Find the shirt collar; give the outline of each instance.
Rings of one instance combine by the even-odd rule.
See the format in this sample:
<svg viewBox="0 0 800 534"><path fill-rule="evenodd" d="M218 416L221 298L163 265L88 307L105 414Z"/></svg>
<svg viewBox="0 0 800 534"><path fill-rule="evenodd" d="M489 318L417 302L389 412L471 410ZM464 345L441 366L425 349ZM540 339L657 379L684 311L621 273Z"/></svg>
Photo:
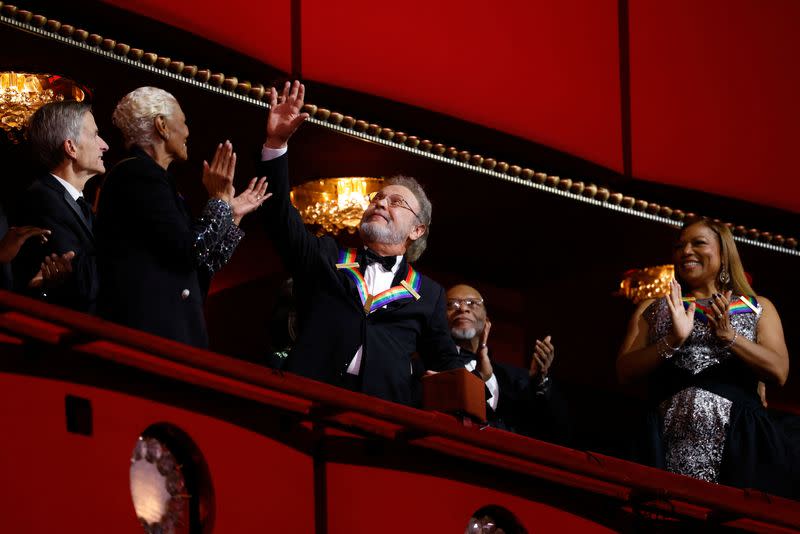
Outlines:
<svg viewBox="0 0 800 534"><path fill-rule="evenodd" d="M52 176L63 186L73 199L77 201L77 199L83 197L83 193L76 188L71 184L65 180L51 173L51 177Z"/></svg>
<svg viewBox="0 0 800 534"><path fill-rule="evenodd" d="M395 256L395 262L393 266L389 272L396 274L398 270L404 256L402 255L397 255L399 256ZM371 264L370 267L374 267L378 268L379 266L376 264ZM369 247L365 246L362 249L366 251Z"/></svg>

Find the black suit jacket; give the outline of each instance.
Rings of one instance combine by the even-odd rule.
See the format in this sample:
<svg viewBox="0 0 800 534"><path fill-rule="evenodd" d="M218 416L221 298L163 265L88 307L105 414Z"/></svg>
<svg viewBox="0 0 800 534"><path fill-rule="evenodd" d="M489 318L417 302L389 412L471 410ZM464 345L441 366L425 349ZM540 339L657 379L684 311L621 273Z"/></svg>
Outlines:
<svg viewBox="0 0 800 534"><path fill-rule="evenodd" d="M14 263L15 279L20 291L27 291L27 284L38 271L45 256L55 253L60 255L72 250L76 254L72 262L73 274L57 287L46 290L47 301L83 312L94 313L99 285L96 262L96 245L93 230L93 216L87 219L83 211L67 190L52 175L48 174L35 181L23 194L18 212L18 225L31 225L52 230L47 242L43 244L34 237L27 241Z"/></svg>
<svg viewBox="0 0 800 534"><path fill-rule="evenodd" d="M445 312L445 294L441 286L425 276L421 276L420 300L408 297L366 315L353 282L337 265L341 249L331 237L318 238L308 232L289 198L288 157L284 155L271 161L261 163L258 175L268 175L272 196L262 209L267 228L281 256L294 277L300 334L286 364L286 370L321 381L344 386L351 382L345 371L359 346L363 346L359 384L357 388L364 393L404 404L414 404L417 377L411 371L412 354L419 353L427 369L442 370L460 367L456 349L448 330ZM409 265L403 260L392 285L397 285L407 274Z"/></svg>
<svg viewBox="0 0 800 534"><path fill-rule="evenodd" d="M210 276L198 263L195 251L195 234L191 216L170 175L142 150L134 148L132 156L119 162L109 174L101 191L96 228L99 252L98 263L101 285L98 301L98 313L103 317L118 323L199 347L207 347L208 340L203 310L205 294Z"/></svg>
<svg viewBox="0 0 800 534"><path fill-rule="evenodd" d="M546 388L540 388L531 380L528 370L492 360L493 373L497 380L499 389L499 397L496 411L487 406L487 419L492 426L544 440L564 444L569 441L569 423L566 403L555 381L551 378ZM476 359L476 354L461 348L460 355L462 366Z"/></svg>

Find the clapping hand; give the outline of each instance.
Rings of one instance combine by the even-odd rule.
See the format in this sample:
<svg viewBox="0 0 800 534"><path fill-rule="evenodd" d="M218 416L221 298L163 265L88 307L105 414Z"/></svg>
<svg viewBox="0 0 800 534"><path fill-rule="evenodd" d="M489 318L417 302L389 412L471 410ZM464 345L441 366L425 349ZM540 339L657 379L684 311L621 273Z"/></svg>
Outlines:
<svg viewBox="0 0 800 534"><path fill-rule="evenodd" d="M233 180L236 164L236 155L233 151L232 145L229 140L224 143L219 144L210 165L207 161L203 161L203 183L210 197L220 199L231 205L235 192L233 186Z"/></svg>
<svg viewBox="0 0 800 534"><path fill-rule="evenodd" d="M58 286L71 276L72 272L72 260L75 256L75 252L69 251L61 255L54 253L44 259L39 271L29 283L29 287L33 288L52 287Z"/></svg>
<svg viewBox="0 0 800 534"><path fill-rule="evenodd" d="M46 243L48 235L52 232L46 229L30 226L24 226L22 227L11 227L5 235L0 240L0 263L9 263L16 257L24 243L31 237L38 236L42 243Z"/></svg>
<svg viewBox="0 0 800 534"><path fill-rule="evenodd" d="M272 148L282 148L286 146L288 141L291 136L309 115L301 111L304 104L304 85L297 81L292 84L287 81L280 95L275 88L270 88L270 110L267 122L267 139L265 146Z"/></svg>
<svg viewBox="0 0 800 534"><path fill-rule="evenodd" d="M726 342L732 342L735 336L735 331L730 322L730 316L728 312L732 292L729 290L723 294L719 293L712 294L711 302L712 316L708 316L709 324L714 334L720 339Z"/></svg>
<svg viewBox="0 0 800 534"><path fill-rule="evenodd" d="M488 339L491 328L491 323L488 318L485 321L483 329L481 332L477 355L477 364L476 368L484 381L488 381L493 376L493 369L488 354Z"/></svg>
<svg viewBox="0 0 800 534"><path fill-rule="evenodd" d="M243 217L261 206L266 199L273 195L267 192L267 177L262 177L261 179L253 178L246 189L241 193L233 198L230 204L233 211L233 220L234 224L238 225Z"/></svg>
<svg viewBox="0 0 800 534"><path fill-rule="evenodd" d="M554 346L551 342L551 336L547 335L542 342L537 339L535 348L529 370L529 376L532 378L538 375L542 378L546 376L553 361L554 357Z"/></svg>
<svg viewBox="0 0 800 534"><path fill-rule="evenodd" d="M695 302L691 302L688 308L684 308L680 284L674 278L671 282L670 293L666 298L673 326L673 334L678 346L682 345L685 340L689 337L694 327L694 315L696 306Z"/></svg>

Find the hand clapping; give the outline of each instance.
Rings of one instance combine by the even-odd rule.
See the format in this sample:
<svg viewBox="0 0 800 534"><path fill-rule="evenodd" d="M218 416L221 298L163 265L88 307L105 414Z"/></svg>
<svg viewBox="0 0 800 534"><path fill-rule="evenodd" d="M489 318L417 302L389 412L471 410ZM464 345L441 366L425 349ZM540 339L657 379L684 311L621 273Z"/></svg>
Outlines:
<svg viewBox="0 0 800 534"><path fill-rule="evenodd" d="M713 312L708 318L709 324L715 335L720 339L728 343L732 342L736 335L730 321L730 316L728 312L732 293L729 289L724 294L716 293L711 297L710 306Z"/></svg>
<svg viewBox="0 0 800 534"><path fill-rule="evenodd" d="M47 243L47 237L52 232L49 230L31 226L25 226L21 227L11 227L8 231L0 240L0 263L9 263L16 257L24 243L31 237L38 236L42 243Z"/></svg>
<svg viewBox="0 0 800 534"><path fill-rule="evenodd" d="M547 335L542 342L537 339L535 348L529 370L529 376L532 378L538 375L542 377L546 376L553 361L554 357L554 346L551 342L551 336Z"/></svg>
<svg viewBox="0 0 800 534"><path fill-rule="evenodd" d="M72 266L72 260L75 256L75 251L69 251L61 255L54 253L46 257L40 267L39 271L30 281L28 285L32 288L49 288L58 286L71 276L73 271Z"/></svg>
<svg viewBox="0 0 800 534"><path fill-rule="evenodd" d="M261 179L253 178L248 185L247 189L231 200L231 207L233 211L233 218L234 224L238 225L243 217L261 206L265 200L272 196L272 193L267 193L267 177L262 177Z"/></svg>
<svg viewBox="0 0 800 534"><path fill-rule="evenodd" d="M488 318L485 321L483 329L481 333L477 355L477 369L483 380L487 381L493 376L493 369L488 354L488 339L491 328L491 323Z"/></svg>
<svg viewBox="0 0 800 534"><path fill-rule="evenodd" d="M233 186L233 180L236 164L236 155L233 151L232 145L229 140L218 145L210 166L207 161L203 161L203 184L208 192L209 196L213 198L218 198L230 204L235 193Z"/></svg>
<svg viewBox="0 0 800 534"><path fill-rule="evenodd" d="M691 302L688 308L684 309L680 284L674 278L670 284L671 288L666 300L669 310L673 327L673 334L678 346L682 345L685 340L689 337L694 327L694 315L696 306L695 302Z"/></svg>

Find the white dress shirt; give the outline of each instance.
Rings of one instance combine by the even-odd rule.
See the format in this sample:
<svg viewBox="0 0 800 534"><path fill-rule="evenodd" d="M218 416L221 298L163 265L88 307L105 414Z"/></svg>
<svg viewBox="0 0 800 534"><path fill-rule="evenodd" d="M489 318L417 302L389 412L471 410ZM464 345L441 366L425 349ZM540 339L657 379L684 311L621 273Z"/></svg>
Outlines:
<svg viewBox="0 0 800 534"><path fill-rule="evenodd" d="M399 268L401 262L402 256L397 256L394 265L391 270L386 270L380 263L373 263L367 266L364 273L364 277L369 295L376 295L392 287L392 282ZM347 373L354 375L359 375L363 350L363 344L357 350L347 369Z"/></svg>
<svg viewBox="0 0 800 534"><path fill-rule="evenodd" d="M51 177L52 176L64 187L73 199L73 200L77 201L78 198L83 197L83 193L76 188L71 184L65 180L51 173Z"/></svg>

